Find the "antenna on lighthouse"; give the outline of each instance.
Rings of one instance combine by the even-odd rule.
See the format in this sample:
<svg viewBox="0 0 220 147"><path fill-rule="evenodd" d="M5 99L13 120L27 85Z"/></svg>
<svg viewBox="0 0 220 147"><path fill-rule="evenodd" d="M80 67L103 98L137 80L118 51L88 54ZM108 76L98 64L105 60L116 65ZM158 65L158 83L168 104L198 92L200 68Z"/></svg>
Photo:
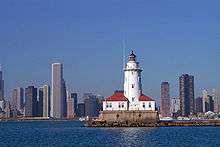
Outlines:
<svg viewBox="0 0 220 147"><path fill-rule="evenodd" d="M126 58L125 60L126 56L125 58L126 54L126 41L124 37L123 38L123 42L122 46L123 50L123 68L125 68L125 63L126 65L125 61L126 63Z"/></svg>

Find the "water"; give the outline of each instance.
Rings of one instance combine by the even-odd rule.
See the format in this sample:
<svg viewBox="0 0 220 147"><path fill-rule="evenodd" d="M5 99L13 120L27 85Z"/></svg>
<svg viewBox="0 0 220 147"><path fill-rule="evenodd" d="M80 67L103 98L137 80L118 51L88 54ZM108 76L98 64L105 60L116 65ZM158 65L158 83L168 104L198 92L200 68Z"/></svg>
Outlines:
<svg viewBox="0 0 220 147"><path fill-rule="evenodd" d="M9 146L15 147L32 146L58 146L56 147L70 146L130 146L163 147L176 147L180 146L185 147L204 147L208 146L215 147L220 147L220 127L174 127L168 128L164 127L160 128L87 128L82 126L84 125L80 122L72 121L63 121L51 122L0 122L0 147Z"/></svg>

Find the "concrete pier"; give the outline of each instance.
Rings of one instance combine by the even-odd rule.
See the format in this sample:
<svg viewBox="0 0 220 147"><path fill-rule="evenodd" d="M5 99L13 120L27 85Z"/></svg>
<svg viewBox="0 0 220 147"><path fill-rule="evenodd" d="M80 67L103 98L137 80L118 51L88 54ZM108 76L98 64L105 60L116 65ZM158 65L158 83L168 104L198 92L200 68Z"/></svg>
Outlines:
<svg viewBox="0 0 220 147"><path fill-rule="evenodd" d="M95 120L91 120L87 122L86 126L91 127L168 127L193 126L197 127L214 126L212 127L220 126L220 120L179 120L165 121L161 121L159 120L159 116L157 111L102 111L98 119Z"/></svg>
<svg viewBox="0 0 220 147"><path fill-rule="evenodd" d="M154 127L158 126L159 121L158 112L156 111L102 111L99 117L100 118L96 120L92 120L87 122L87 126L92 127Z"/></svg>

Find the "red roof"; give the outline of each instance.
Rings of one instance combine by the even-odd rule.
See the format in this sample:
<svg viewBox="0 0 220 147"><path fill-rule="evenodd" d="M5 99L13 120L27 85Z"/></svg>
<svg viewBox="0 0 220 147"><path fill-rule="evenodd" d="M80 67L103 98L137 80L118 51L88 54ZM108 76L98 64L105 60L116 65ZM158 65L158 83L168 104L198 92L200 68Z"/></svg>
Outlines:
<svg viewBox="0 0 220 147"><path fill-rule="evenodd" d="M106 101L127 101L129 100L125 97L123 92L115 92L114 94L106 99Z"/></svg>
<svg viewBox="0 0 220 147"><path fill-rule="evenodd" d="M123 92L119 92L121 91L117 92L116 92L111 96L106 99L106 101L128 101L128 98L125 97ZM141 95L139 99L139 101L155 101L150 97L145 95Z"/></svg>
<svg viewBox="0 0 220 147"><path fill-rule="evenodd" d="M143 95L141 95L139 99L139 101L154 101L151 97Z"/></svg>

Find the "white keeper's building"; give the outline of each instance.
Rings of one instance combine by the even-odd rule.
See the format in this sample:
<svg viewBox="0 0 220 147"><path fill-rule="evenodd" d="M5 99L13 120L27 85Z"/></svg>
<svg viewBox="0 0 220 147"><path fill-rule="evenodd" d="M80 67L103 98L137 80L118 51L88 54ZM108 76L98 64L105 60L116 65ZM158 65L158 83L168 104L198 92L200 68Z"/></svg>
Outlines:
<svg viewBox="0 0 220 147"><path fill-rule="evenodd" d="M136 61L136 55L132 52L129 57L129 60L124 70L124 91L117 91L111 96L106 99L103 103L103 111L115 111L140 110L144 110L155 111L156 109L156 102L151 97L147 96L142 93L141 74L142 70L139 65L139 62Z"/></svg>

